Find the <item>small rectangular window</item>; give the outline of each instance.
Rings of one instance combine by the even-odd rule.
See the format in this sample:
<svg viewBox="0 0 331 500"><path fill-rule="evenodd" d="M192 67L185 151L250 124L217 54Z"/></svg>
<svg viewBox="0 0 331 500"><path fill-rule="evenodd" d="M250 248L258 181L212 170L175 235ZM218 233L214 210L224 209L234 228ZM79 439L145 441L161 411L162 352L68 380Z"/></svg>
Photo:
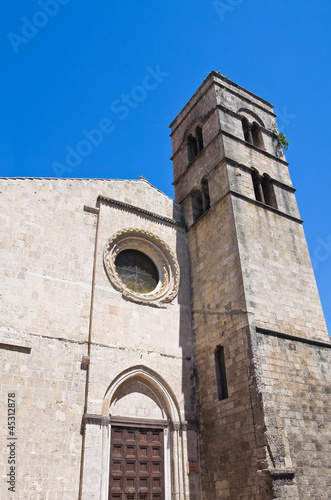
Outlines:
<svg viewBox="0 0 331 500"><path fill-rule="evenodd" d="M218 400L223 400L228 398L228 393L226 375L225 364L224 353L224 349L222 346L218 346L215 351L215 360L216 376L217 382Z"/></svg>

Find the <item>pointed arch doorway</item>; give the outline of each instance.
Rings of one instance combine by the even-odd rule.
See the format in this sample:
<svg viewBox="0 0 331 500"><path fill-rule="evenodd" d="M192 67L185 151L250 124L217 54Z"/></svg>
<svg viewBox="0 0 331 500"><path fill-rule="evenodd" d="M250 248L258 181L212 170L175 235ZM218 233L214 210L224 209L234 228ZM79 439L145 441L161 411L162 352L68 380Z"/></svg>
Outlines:
<svg viewBox="0 0 331 500"><path fill-rule="evenodd" d="M143 366L136 366L123 372L116 377L107 390L104 401L103 414L107 412L110 416L109 471L108 500L170 500L175 497L184 499L187 486L182 464L187 461L186 432L180 418L179 408L174 395L163 379L153 371Z"/></svg>

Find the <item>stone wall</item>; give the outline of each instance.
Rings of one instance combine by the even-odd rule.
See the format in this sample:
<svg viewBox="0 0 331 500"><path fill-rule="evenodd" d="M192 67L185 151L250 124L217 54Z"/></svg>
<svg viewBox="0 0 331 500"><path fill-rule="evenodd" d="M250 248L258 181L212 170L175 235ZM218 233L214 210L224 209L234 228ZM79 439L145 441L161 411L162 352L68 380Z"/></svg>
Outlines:
<svg viewBox="0 0 331 500"><path fill-rule="evenodd" d="M63 179L2 179L1 220L2 225L1 254L5 263L1 271L2 295L0 341L3 372L1 379L1 415L6 416L6 394L15 392L17 407L17 478L15 500L71 500L81 493L83 498L106 498L109 473L109 431L104 434L98 422L112 414L129 418L163 420L176 446L170 451L169 489L180 498L191 491L191 499L199 498L199 475L187 475L186 461L198 462L195 401L191 375L193 365L191 327L189 277L186 234L181 224L181 211L179 206L145 181L122 181ZM105 268L104 251L109 240L114 234L130 228L141 234L164 250L178 266L179 288L169 301L157 304L141 303L130 300L110 280ZM123 373L130 372L117 392L110 396L112 384ZM7 454L1 453L1 473L3 479L8 471ZM5 442L7 430L4 419L1 425L1 436ZM0 495L1 500L9 498L5 487ZM83 414L96 416L84 420Z"/></svg>
<svg viewBox="0 0 331 500"><path fill-rule="evenodd" d="M257 473L258 468L264 468L266 455L263 439L257 434L263 426L255 387L254 368L251 360L249 330L238 250L233 218L231 211L231 201L229 196L210 210L189 229L193 305L192 310L195 357L197 370L201 453L203 499L220 498L228 499L241 498L270 498L270 486L267 478L260 478ZM215 353L217 346L224 346L226 374L228 387L228 398L218 401Z"/></svg>
<svg viewBox="0 0 331 500"><path fill-rule="evenodd" d="M330 431L326 429L329 409L327 402L329 384L321 371L327 360L306 353L302 345L311 350L322 348L329 354L328 336L293 188L284 154L273 132L277 127L272 105L217 73L212 72L172 123L173 156L176 200L182 204L188 229L191 269L193 333L199 408L203 498L296 499L305 498L304 487L312 476L310 460L315 460L315 471L322 479L313 481L316 498L324 498L326 481L324 442ZM229 397L218 401L215 348L223 346ZM202 128L204 147L190 163L186 141L187 135L199 124ZM299 375L301 369L305 371L307 362L311 363L312 393L317 390L316 407L309 405ZM242 120L258 123L261 140L258 145L245 137ZM269 200L263 199L254 188L254 177L257 173L270 183ZM269 348L268 342L282 342L293 337L291 344L298 351L295 360L277 345ZM204 177L208 183L210 207L206 206ZM323 435L313 423L317 421L323 421ZM306 432L308 444L302 444ZM199 188L201 201L195 193ZM286 418L286 411L293 418Z"/></svg>
<svg viewBox="0 0 331 500"><path fill-rule="evenodd" d="M331 411L330 390L330 376L331 346L315 345L293 339L278 337L259 332L257 336L257 352L259 359L267 432L270 445L270 453L275 468L289 467L293 468L298 489L298 499L326 499L330 498L331 485L330 467L331 437L330 415ZM292 498L284 494L276 498Z"/></svg>
<svg viewBox="0 0 331 500"><path fill-rule="evenodd" d="M307 246L302 226L300 221L293 220L280 213L275 212L263 206L251 204L236 197L233 202L236 219L236 224L248 310L254 318L256 325L269 329L327 341L328 336Z"/></svg>

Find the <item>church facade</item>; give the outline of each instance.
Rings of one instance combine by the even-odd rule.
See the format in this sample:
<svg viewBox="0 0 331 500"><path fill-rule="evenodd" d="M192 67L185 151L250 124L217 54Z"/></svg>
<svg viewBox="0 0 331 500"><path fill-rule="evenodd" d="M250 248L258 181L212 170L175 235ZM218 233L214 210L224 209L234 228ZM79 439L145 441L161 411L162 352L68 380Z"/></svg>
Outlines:
<svg viewBox="0 0 331 500"><path fill-rule="evenodd" d="M105 500L328 499L331 494L330 454L331 450L330 344L287 163L279 139L272 105L219 74L212 71L171 125L175 195L175 202L143 179L136 180L62 179L1 179L2 318L0 331L2 443L1 465L2 477L0 500Z"/></svg>

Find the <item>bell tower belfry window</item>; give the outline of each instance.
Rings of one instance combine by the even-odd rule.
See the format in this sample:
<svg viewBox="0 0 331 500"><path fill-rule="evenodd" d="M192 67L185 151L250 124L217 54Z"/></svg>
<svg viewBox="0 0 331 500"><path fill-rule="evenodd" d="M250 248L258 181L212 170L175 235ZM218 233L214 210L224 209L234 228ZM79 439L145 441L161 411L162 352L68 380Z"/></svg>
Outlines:
<svg viewBox="0 0 331 500"><path fill-rule="evenodd" d="M253 168L252 171L252 179L254 190L256 200L272 207L277 208L277 201L276 201L272 179L269 174L264 173L262 176L257 169Z"/></svg>
<svg viewBox="0 0 331 500"><path fill-rule="evenodd" d="M196 157L196 156L200 154L204 147L203 142L202 128L199 124L195 129L194 134L192 132L187 138L187 147L188 161L188 165L190 165Z"/></svg>
<svg viewBox="0 0 331 500"><path fill-rule="evenodd" d="M193 222L195 222L206 212L210 209L211 205L209 190L208 181L205 176L201 181L200 186L195 186L190 193L192 206L192 210Z"/></svg>
<svg viewBox="0 0 331 500"><path fill-rule="evenodd" d="M203 214L204 212L203 207L203 203L202 194L199 188L194 188L191 193L192 207L193 220L194 222L198 220Z"/></svg>
<svg viewBox="0 0 331 500"><path fill-rule="evenodd" d="M247 142L261 149L264 149L264 144L261 130L261 126L255 121L254 122L250 122L246 117L243 117L241 121L242 121L242 127L245 140Z"/></svg>

